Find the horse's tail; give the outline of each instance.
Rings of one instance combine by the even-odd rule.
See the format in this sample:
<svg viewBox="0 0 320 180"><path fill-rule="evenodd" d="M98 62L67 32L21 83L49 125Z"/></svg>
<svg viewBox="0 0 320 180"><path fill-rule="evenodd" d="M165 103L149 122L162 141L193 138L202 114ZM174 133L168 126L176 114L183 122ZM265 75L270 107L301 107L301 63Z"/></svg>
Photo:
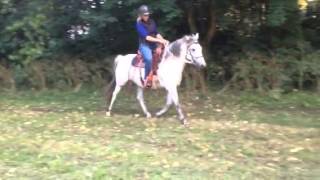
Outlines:
<svg viewBox="0 0 320 180"><path fill-rule="evenodd" d="M112 79L109 83L106 89L105 94L106 99L107 103L107 105L109 105L112 97L113 92L116 86L115 72L120 58L121 58L121 55L119 55L115 58L112 71Z"/></svg>

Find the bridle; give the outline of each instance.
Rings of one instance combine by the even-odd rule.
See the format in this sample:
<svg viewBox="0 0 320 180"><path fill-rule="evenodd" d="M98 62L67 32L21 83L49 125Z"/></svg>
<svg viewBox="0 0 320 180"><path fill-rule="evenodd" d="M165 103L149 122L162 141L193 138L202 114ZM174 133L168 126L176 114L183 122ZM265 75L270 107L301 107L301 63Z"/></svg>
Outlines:
<svg viewBox="0 0 320 180"><path fill-rule="evenodd" d="M196 40L194 41L190 44L187 47L187 52L185 58L184 57L184 62L188 64L196 64L196 60L201 58L205 58L202 56L196 56L198 57L193 56L191 52L190 47L195 44L201 44ZM166 53L171 53L169 49L168 50L169 46L165 46L164 53L163 52L162 57L165 57L166 55Z"/></svg>
<svg viewBox="0 0 320 180"><path fill-rule="evenodd" d="M187 46L187 53L185 58L186 60L185 62L189 64L195 64L197 60L197 59L204 58L203 56L196 56L196 57L192 55L190 48L191 46L195 44L199 44L199 43L198 41L194 41L194 42Z"/></svg>

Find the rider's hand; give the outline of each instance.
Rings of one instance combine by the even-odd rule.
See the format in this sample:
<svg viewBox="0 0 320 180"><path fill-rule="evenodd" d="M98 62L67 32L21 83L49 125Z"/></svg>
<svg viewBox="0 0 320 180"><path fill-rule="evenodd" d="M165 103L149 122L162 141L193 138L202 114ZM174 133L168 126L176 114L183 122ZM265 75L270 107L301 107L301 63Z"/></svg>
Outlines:
<svg viewBox="0 0 320 180"><path fill-rule="evenodd" d="M164 39L162 39L161 42L164 46L167 46L169 43L169 41Z"/></svg>

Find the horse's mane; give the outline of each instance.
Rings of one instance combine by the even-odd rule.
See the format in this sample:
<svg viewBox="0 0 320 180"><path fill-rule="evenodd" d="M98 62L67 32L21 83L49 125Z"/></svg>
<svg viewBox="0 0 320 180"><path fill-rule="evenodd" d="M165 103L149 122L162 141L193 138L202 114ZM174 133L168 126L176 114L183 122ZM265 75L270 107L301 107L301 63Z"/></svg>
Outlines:
<svg viewBox="0 0 320 180"><path fill-rule="evenodd" d="M179 57L181 54L181 47L183 38L179 38L181 39L176 39L178 40L174 41L167 46L169 47L166 47L165 52L165 56L164 56L166 60L168 58L170 54L173 54L174 56Z"/></svg>
<svg viewBox="0 0 320 180"><path fill-rule="evenodd" d="M194 40L190 39L187 39L186 37L188 36L185 36L181 38L176 40L169 44L165 51L165 56L164 56L166 60L168 58L170 54L172 54L177 57L180 57L181 56L181 52L182 48L181 47L183 43L189 44L190 43Z"/></svg>
<svg viewBox="0 0 320 180"><path fill-rule="evenodd" d="M175 41L169 45L169 51L175 56L179 57L181 53L181 44L180 39Z"/></svg>

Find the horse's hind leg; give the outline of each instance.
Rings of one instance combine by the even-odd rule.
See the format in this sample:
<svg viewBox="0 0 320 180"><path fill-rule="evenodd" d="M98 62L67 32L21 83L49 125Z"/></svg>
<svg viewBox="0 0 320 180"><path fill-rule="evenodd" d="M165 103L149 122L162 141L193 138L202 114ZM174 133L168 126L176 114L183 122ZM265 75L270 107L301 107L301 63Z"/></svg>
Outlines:
<svg viewBox="0 0 320 180"><path fill-rule="evenodd" d="M106 113L107 116L111 116L111 112L112 108L117 96L121 89L121 86L116 85L114 90L112 94L112 96L109 107L108 106L108 111Z"/></svg>
<svg viewBox="0 0 320 180"><path fill-rule="evenodd" d="M141 107L147 118L151 118L151 115L149 111L148 111L144 101L143 88L139 87L137 89L137 99L139 102Z"/></svg>
<svg viewBox="0 0 320 180"><path fill-rule="evenodd" d="M169 92L167 92L166 103L162 109L156 113L156 116L159 117L166 113L169 109L172 104L172 98L170 96Z"/></svg>

